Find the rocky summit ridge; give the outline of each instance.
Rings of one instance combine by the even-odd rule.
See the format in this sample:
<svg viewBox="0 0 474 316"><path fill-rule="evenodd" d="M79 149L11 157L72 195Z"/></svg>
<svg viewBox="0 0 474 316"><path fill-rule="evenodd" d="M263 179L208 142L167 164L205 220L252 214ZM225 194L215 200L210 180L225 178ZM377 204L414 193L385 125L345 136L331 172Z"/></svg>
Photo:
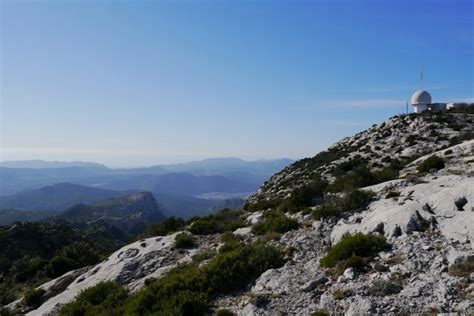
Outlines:
<svg viewBox="0 0 474 316"><path fill-rule="evenodd" d="M373 170L379 170L394 163L403 164L425 155L474 137L474 115L465 113L435 112L425 112L421 114L400 115L395 116L380 124L375 124L370 128L351 137L345 138L313 157L300 160L292 164L273 176L259 189L257 193L249 198L248 203L254 204L262 200L271 201L285 198L296 188L301 187L312 181L313 177L321 175L330 180L334 179L335 168L355 159L365 159L369 168Z"/></svg>
<svg viewBox="0 0 474 316"><path fill-rule="evenodd" d="M243 289L212 296L211 313L224 309L236 315L320 315L344 313L348 315L418 313L474 313L474 114L445 112L396 116L359 134L342 140L317 156L299 161L273 176L248 202L246 209L238 212L239 224L228 229L242 243L264 242L281 250L285 255L284 265L267 270ZM43 303L35 309L23 308L21 299L9 305L10 309L33 315L56 315L63 306L73 300L81 290L110 279L122 285L132 294L145 287L147 280L163 278L169 271L211 251L221 252L225 246L222 231L205 231L196 221L182 228L195 236L194 246L183 249L177 247L178 232L139 240L118 250L100 264L70 272L41 286L45 291ZM345 263L329 267L323 263L332 249L358 232L385 241L390 246L378 249L371 255L363 258L353 255ZM307 205L282 203L293 197L296 191L314 183L324 183L325 191L312 197ZM285 229L265 230L270 219L287 218ZM362 195L366 203L352 206ZM331 213L323 213L323 205L330 207ZM210 259L199 262L199 267L206 266ZM354 191L357 198L346 202ZM358 179L362 175L371 179ZM357 188L347 187L348 182Z"/></svg>

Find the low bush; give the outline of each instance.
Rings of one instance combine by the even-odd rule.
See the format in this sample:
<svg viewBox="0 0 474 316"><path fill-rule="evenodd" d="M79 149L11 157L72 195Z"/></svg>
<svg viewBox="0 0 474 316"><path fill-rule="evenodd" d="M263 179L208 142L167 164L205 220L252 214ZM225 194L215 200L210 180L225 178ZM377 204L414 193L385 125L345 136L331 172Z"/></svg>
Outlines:
<svg viewBox="0 0 474 316"><path fill-rule="evenodd" d="M159 280L153 281L137 293L129 297L125 289L113 282L103 282L80 293L74 301L64 306L60 312L61 315L146 315L150 314L163 315L203 315L209 313L211 298L219 294L226 294L245 287L248 283L253 281L265 271L272 268L278 268L283 264L282 253L275 248L261 244L238 244L234 250L217 254L205 265L200 268L197 262L182 265L175 268Z"/></svg>
<svg viewBox="0 0 474 316"><path fill-rule="evenodd" d="M201 315L209 313L211 297L221 294L226 294L245 287L248 283L253 281L262 273L268 269L280 267L283 263L282 254L275 248L261 244L240 245L233 251L218 254L205 265L199 268L196 264L188 264L182 265L172 270L165 276L157 282L142 290L125 302L124 315L142 315L146 314L167 315Z"/></svg>
<svg viewBox="0 0 474 316"><path fill-rule="evenodd" d="M352 268L357 271L359 272L363 272L367 270L368 268L367 260L365 260L361 257L356 255L352 255L352 256L342 261L341 261L340 265L341 271L343 271L348 268Z"/></svg>
<svg viewBox="0 0 474 316"><path fill-rule="evenodd" d="M245 226L244 220L241 218L242 212L240 211L235 211L227 208L221 210L218 212L204 217L198 218L191 223L189 230L192 233L196 235L206 235L219 233L223 233L227 231L232 231L238 228Z"/></svg>
<svg viewBox="0 0 474 316"><path fill-rule="evenodd" d="M72 315L76 316L85 315L120 315L120 313L115 311L116 308L120 306L128 298L127 290L115 282L109 281L101 282L94 286L81 291L79 295L71 302L65 305L60 311L60 315L64 316L68 316Z"/></svg>
<svg viewBox="0 0 474 316"><path fill-rule="evenodd" d="M313 205L313 200L318 197L322 196L328 184L326 181L319 178L302 187L296 189L291 193L290 197L282 202L278 207L281 210L285 212L295 212L300 210L306 207Z"/></svg>
<svg viewBox="0 0 474 316"><path fill-rule="evenodd" d="M281 234L294 229L298 228L298 222L296 219L292 219L286 216L282 211L277 210L274 210L267 212L263 221L256 224L252 226L252 232L257 235L263 235L267 233L277 233Z"/></svg>
<svg viewBox="0 0 474 316"><path fill-rule="evenodd" d="M373 184L381 183L384 182L392 180L398 178L399 174L398 166L390 165L385 167L380 170L373 172Z"/></svg>
<svg viewBox="0 0 474 316"><path fill-rule="evenodd" d="M444 169L445 165L444 159L435 155L433 155L428 158L424 160L421 164L418 165L417 170L418 172L422 173L426 173L433 169L436 170Z"/></svg>
<svg viewBox="0 0 474 316"><path fill-rule="evenodd" d="M185 221L181 218L177 218L173 216L165 219L159 223L157 224L152 224L148 227L146 232L146 236L164 236L177 231L182 230L186 227L186 225Z"/></svg>
<svg viewBox="0 0 474 316"><path fill-rule="evenodd" d="M0 306L3 306L8 304L16 299L15 294L16 293L12 292L10 288L4 284L0 284ZM0 311L0 315L4 315L1 313Z"/></svg>
<svg viewBox="0 0 474 316"><path fill-rule="evenodd" d="M227 232L223 234L222 234L220 238L220 242L224 243L231 242L236 242L241 241L242 237L239 235L235 235L235 234L231 232Z"/></svg>
<svg viewBox="0 0 474 316"><path fill-rule="evenodd" d="M375 280L372 285L369 289L368 291L370 295L375 296L386 296L396 294L400 292L403 288L400 284L386 280Z"/></svg>
<svg viewBox="0 0 474 316"><path fill-rule="evenodd" d="M35 308L41 305L43 301L43 297L46 292L44 289L38 288L40 289L36 289L28 290L25 294L23 300L23 304L28 307L33 308Z"/></svg>
<svg viewBox="0 0 474 316"><path fill-rule="evenodd" d="M76 268L76 262L73 260L69 258L62 256L56 256L51 259L51 260L46 267L46 275L53 278L60 276L67 272Z"/></svg>
<svg viewBox="0 0 474 316"><path fill-rule="evenodd" d="M353 235L346 235L341 241L334 245L320 261L320 265L323 267L333 267L354 256L365 258L369 258L375 255L379 252L388 249L389 245L383 236L367 235L359 232Z"/></svg>
<svg viewBox="0 0 474 316"><path fill-rule="evenodd" d="M365 209L373 199L375 195L375 193L371 191L361 190L356 189L350 192L344 196L342 203L343 210L346 211L356 212Z"/></svg>
<svg viewBox="0 0 474 316"><path fill-rule="evenodd" d="M281 200L271 200L261 199L254 203L246 203L243 208L247 211L253 212L270 209L276 207L281 204Z"/></svg>
<svg viewBox="0 0 474 316"><path fill-rule="evenodd" d="M387 193L385 197L385 199L396 198L398 198L399 197L401 193L397 191L391 191Z"/></svg>
<svg viewBox="0 0 474 316"><path fill-rule="evenodd" d="M448 270L448 273L453 276L460 277L464 277L469 278L472 272L473 274L474 272L474 258L471 257L461 262L456 262L451 265Z"/></svg>
<svg viewBox="0 0 474 316"><path fill-rule="evenodd" d="M250 302L250 303L258 308L263 308L269 304L271 300L271 298L269 294L263 293L255 294L251 297Z"/></svg>
<svg viewBox="0 0 474 316"><path fill-rule="evenodd" d="M217 252L214 250L204 250L198 253L193 257L193 261L197 263L199 263L205 260L211 259L211 258L215 256Z"/></svg>
<svg viewBox="0 0 474 316"><path fill-rule="evenodd" d="M320 220L324 218L334 217L339 218L342 210L335 202L326 202L319 205L313 212L312 210L312 215L315 220Z"/></svg>
<svg viewBox="0 0 474 316"><path fill-rule="evenodd" d="M187 233L183 233L185 232L181 233L180 233L175 236L175 247L179 249L182 249L191 248L195 246L196 246L196 238L193 236Z"/></svg>
<svg viewBox="0 0 474 316"><path fill-rule="evenodd" d="M363 164L350 171L343 175L337 176L333 183L330 184L327 188L327 192L346 192L351 191L358 188L370 185L375 183L374 176L368 168L366 164Z"/></svg>
<svg viewBox="0 0 474 316"><path fill-rule="evenodd" d="M227 309L219 309L218 311L217 309L216 316L235 316L236 314L231 311Z"/></svg>

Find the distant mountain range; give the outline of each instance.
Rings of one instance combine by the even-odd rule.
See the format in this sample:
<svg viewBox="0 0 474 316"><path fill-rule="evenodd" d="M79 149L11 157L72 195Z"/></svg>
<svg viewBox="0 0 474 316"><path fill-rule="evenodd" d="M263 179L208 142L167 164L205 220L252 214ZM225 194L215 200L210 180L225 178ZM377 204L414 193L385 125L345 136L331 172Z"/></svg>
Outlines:
<svg viewBox="0 0 474 316"><path fill-rule="evenodd" d="M92 186L116 190L146 190L170 194L189 195L213 192L234 192L238 189L244 192L254 191L273 174L281 170L293 161L287 159L247 161L235 158L218 158L180 164L160 165L144 168L122 169L110 169L103 165L86 162L53 162L36 160L32 161L12 161L0 163L0 196L13 194L28 189L34 189L63 182ZM200 185L202 189L195 187Z"/></svg>
<svg viewBox="0 0 474 316"><path fill-rule="evenodd" d="M69 208L82 205L78 208L86 210L89 205L109 203L103 200L114 198L118 201L123 197L137 192L127 191L117 191L66 183L61 183L33 190L28 190L8 196L0 197L0 225L5 225L17 221L35 221L44 219L63 212L68 212ZM232 194L221 196L214 198L197 198L192 196L168 194L164 193L155 193L153 194L162 213L167 216L176 216L187 218L194 216L204 215L215 210L226 207L239 207L244 204L244 199L237 194Z"/></svg>
<svg viewBox="0 0 474 316"><path fill-rule="evenodd" d="M162 212L158 204L153 196L150 192L140 192L125 196L107 199L92 205L79 204L70 208L56 216L55 219L62 219L74 223L86 223L88 224L99 221L104 221L111 225L120 229L125 232L131 232L138 233L143 231L148 224L158 223L165 217Z"/></svg>
<svg viewBox="0 0 474 316"><path fill-rule="evenodd" d="M9 209L8 218L14 218L13 214L17 214L19 218L42 218L42 216L32 215L24 211L62 211L77 204L91 205L105 199L143 191L152 192L163 212L168 216L181 216L186 218L197 215L204 215L220 207L237 207L243 204L245 198L257 190L259 186L273 174L283 169L292 161L288 159L247 161L234 158L220 158L180 164L158 165L144 168L122 169L112 169L100 164L85 162L65 162L33 160L29 161L10 161L0 163L0 209Z"/></svg>
<svg viewBox="0 0 474 316"><path fill-rule="evenodd" d="M22 161L6 161L0 162L0 167L13 168L26 168L37 169L56 168L79 167L84 167L89 168L93 167L100 168L107 168L106 166L101 164L90 162L73 161L69 162L59 161L32 160L24 160Z"/></svg>
<svg viewBox="0 0 474 316"><path fill-rule="evenodd" d="M0 197L0 209L15 209L27 211L62 211L76 204L93 204L105 199L123 195L126 193L109 190L89 187L67 183L61 183L33 190L28 190L8 196Z"/></svg>

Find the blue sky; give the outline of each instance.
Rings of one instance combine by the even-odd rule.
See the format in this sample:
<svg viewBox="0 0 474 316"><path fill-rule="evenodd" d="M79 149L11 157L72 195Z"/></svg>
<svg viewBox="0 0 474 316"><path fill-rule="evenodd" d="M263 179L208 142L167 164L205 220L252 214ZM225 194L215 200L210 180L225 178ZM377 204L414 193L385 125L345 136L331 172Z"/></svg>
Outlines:
<svg viewBox="0 0 474 316"><path fill-rule="evenodd" d="M96 161L113 166L133 166L231 156L247 159L311 156L343 137L351 135L404 110L406 101L419 86L419 66L424 63L425 87L436 101L474 100L474 5L472 1L149 1L25 1L1 0L1 160L35 159Z"/></svg>

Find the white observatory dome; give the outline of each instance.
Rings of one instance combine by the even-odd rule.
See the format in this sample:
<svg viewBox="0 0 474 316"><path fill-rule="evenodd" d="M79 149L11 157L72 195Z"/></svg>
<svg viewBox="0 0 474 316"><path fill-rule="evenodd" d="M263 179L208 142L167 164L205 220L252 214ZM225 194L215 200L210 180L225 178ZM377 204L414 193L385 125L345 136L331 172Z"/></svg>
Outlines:
<svg viewBox="0 0 474 316"><path fill-rule="evenodd" d="M431 100L431 96L427 91L423 90L418 90L412 95L411 99L411 103L412 105L423 104L431 104L432 98Z"/></svg>

